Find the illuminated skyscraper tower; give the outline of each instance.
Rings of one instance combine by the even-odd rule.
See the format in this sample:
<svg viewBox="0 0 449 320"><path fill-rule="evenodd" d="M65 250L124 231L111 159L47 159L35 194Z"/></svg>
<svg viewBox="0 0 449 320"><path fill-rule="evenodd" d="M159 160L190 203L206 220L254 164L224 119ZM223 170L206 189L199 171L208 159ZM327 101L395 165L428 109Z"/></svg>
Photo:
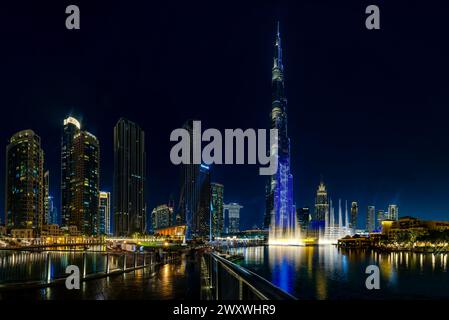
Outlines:
<svg viewBox="0 0 449 320"><path fill-rule="evenodd" d="M350 224L349 226L354 232L357 228L358 210L358 203L354 201L353 201L351 205L350 214Z"/></svg>
<svg viewBox="0 0 449 320"><path fill-rule="evenodd" d="M10 228L24 229L25 228L34 230L35 235L39 235L42 227L44 206L43 202L44 198L43 173L44 154L41 145L41 138L31 130L25 130L17 133L11 137L10 142L6 148L6 171L5 200L6 226Z"/></svg>
<svg viewBox="0 0 449 320"><path fill-rule="evenodd" d="M145 135L144 131L135 123L121 117L114 128L114 170L113 193L114 230L114 235L119 236L130 236L135 233L146 233L146 216L145 193L146 166Z"/></svg>
<svg viewBox="0 0 449 320"><path fill-rule="evenodd" d="M99 198L99 233L102 234L110 235L111 233L110 223L111 219L111 201L110 192L100 191Z"/></svg>
<svg viewBox="0 0 449 320"><path fill-rule="evenodd" d="M100 175L99 171L100 155L100 148L98 139L93 135L86 131L82 131L74 136L73 144L74 160L74 168L75 174L73 180L74 189L69 206L71 207L69 219L69 226L76 226L83 234L90 235L100 235L99 200L99 181Z"/></svg>
<svg viewBox="0 0 449 320"><path fill-rule="evenodd" d="M271 124L271 129L278 129L278 166L276 174L272 175L269 180L266 190L266 209L264 222L266 228L269 227L271 233L269 239L278 238L288 238L292 236L292 232L295 233L297 227L295 209L293 201L293 178L290 172L290 140L287 133L287 100L285 96L284 69L282 57L282 53L280 31L278 22L275 44L272 72L272 99ZM275 234L272 232L275 228Z"/></svg>
<svg viewBox="0 0 449 320"><path fill-rule="evenodd" d="M72 117L67 117L63 123L63 130L61 150L61 204L62 226L76 226L81 233L88 235L99 235L99 178L100 148L98 139L89 132L81 130L81 126L79 121Z"/></svg>
<svg viewBox="0 0 449 320"><path fill-rule="evenodd" d="M179 215L176 222L187 225L186 234L186 239L192 239L196 237L207 238L210 236L210 223L211 201L211 187L210 166L203 164L197 164L193 163L193 152L191 152L189 162L181 165L181 171L179 205ZM188 120L182 127L188 131L191 138L190 141L191 150L193 150L193 120Z"/></svg>
<svg viewBox="0 0 449 320"><path fill-rule="evenodd" d="M224 212L223 211L223 201L224 187L222 184L213 182L215 183L211 183L211 211L212 209L211 216L211 237L219 237L223 231Z"/></svg>
<svg viewBox="0 0 449 320"><path fill-rule="evenodd" d="M63 131L61 145L61 217L63 226L68 226L72 208L70 205L73 201L73 197L75 188L74 184L75 170L75 157L73 149L73 142L74 138L81 130L81 126L79 121L73 117L69 117L63 120Z"/></svg>
<svg viewBox="0 0 449 320"><path fill-rule="evenodd" d="M375 229L375 207L373 206L368 206L367 210L366 221L366 230L369 232L373 232Z"/></svg>
<svg viewBox="0 0 449 320"><path fill-rule="evenodd" d="M326 219L329 219L328 215L329 213L329 201L327 192L325 184L321 181L318 187L316 195L315 204L315 216L314 214L315 228L320 226L320 228L324 227Z"/></svg>

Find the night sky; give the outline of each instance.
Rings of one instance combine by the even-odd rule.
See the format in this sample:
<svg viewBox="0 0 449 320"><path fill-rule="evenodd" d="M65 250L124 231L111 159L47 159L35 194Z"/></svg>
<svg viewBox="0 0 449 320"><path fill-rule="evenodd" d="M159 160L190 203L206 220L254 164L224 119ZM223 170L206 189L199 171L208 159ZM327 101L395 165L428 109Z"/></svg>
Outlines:
<svg viewBox="0 0 449 320"><path fill-rule="evenodd" d="M101 189L112 191L113 153L113 126L122 116L138 123L146 131L148 168L146 200L149 213L155 205L167 202L171 193L178 199L180 170L170 162L170 132L191 118L201 119L205 128L268 128L271 103L271 72L276 20L280 20L283 45L295 199L297 206L312 206L321 174L335 203L340 198L359 202L359 227L364 226L366 207L372 205L385 210L390 203L398 204L400 216L409 215L430 219L449 220L449 68L448 23L449 7L442 2L416 1L369 1L316 1L268 1L165 1L160 3L147 1L34 1L0 5L0 106L0 167L5 168L5 149L9 137L18 130L33 129L42 139L46 165L51 174L51 192L56 198L59 212L60 148L62 121L69 114L82 120L82 127L99 137L101 147ZM241 219L243 229L262 224L265 202L265 177L258 175L258 165L214 166L212 180L225 184L225 201L242 203ZM381 30L370 31L365 28L365 9L370 3L380 6ZM81 30L67 30L65 8L68 4L78 4L81 12ZM0 193L4 195L4 170L0 170ZM0 196L0 206L3 220L4 199Z"/></svg>

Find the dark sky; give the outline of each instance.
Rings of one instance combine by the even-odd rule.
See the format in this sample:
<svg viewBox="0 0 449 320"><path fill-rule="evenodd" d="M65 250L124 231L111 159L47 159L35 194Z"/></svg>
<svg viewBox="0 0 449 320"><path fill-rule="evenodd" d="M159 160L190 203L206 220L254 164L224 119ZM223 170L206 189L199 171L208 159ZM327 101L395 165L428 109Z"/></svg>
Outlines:
<svg viewBox="0 0 449 320"><path fill-rule="evenodd" d="M101 189L112 190L112 158L113 127L120 116L126 117L138 123L146 131L148 160L147 200L149 213L155 205L168 201L170 193L178 197L178 168L170 163L170 132L190 118L202 119L203 127L224 128L268 128L271 102L270 88L275 22L280 21L283 40L295 200L298 206L313 205L315 191L322 173L332 199L358 200L361 212L359 224L364 227L366 206L371 205L384 209L391 203L399 204L401 214L447 221L449 217L449 86L448 7L443 2L421 1L313 1L269 1L120 1L32 1L0 6L0 102L2 110L0 121L0 166L4 167L4 151L9 137L17 131L30 128L42 137L47 166L51 172L51 192L59 199L60 163L60 140L63 118L70 114L80 118L83 128L98 136L101 144ZM258 166L214 166L213 180L225 184L225 202L240 202L245 208L241 211L243 227L261 225L264 209L264 177L258 176ZM80 5L82 30L70 31L65 28L65 7L70 4ZM370 31L365 28L365 7L370 4L380 5L381 30ZM0 193L4 193L4 170L0 170Z"/></svg>

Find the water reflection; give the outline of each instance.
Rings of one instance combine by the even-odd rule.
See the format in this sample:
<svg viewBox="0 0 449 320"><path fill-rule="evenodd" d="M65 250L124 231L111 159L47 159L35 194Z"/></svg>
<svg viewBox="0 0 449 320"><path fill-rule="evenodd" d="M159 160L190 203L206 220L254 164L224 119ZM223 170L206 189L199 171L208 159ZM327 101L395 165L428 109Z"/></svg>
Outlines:
<svg viewBox="0 0 449 320"><path fill-rule="evenodd" d="M258 273L276 285L300 298L313 299L349 299L353 298L372 299L379 299L436 298L449 298L449 293L445 287L449 279L447 268L447 255L404 252L382 253L370 250L350 249L339 249L333 245L323 246L297 247L274 246L239 248L234 250L244 255L244 260L240 264ZM366 290L365 281L368 275L364 273L367 266L372 264L379 265L381 280L381 290Z"/></svg>
<svg viewBox="0 0 449 320"><path fill-rule="evenodd" d="M199 299L200 295L200 285L199 265L197 261L190 260L183 258L168 264L164 264L140 269L126 273L86 281L81 283L80 290L68 290L62 285L39 289L9 290L4 292L0 291L0 299L21 299L25 298L42 300L67 299L85 299L89 300L118 299ZM102 265L101 253L99 255L88 260L97 268ZM9 259L21 260L20 255L10 253ZM72 261L69 255L68 259L60 259L61 264ZM64 254L62 257L67 258Z"/></svg>

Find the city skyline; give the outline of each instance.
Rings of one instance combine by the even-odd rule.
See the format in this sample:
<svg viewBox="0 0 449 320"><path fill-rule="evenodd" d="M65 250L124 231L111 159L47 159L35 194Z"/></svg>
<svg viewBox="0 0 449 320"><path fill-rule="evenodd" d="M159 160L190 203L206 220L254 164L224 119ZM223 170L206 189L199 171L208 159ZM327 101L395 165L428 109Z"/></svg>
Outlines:
<svg viewBox="0 0 449 320"><path fill-rule="evenodd" d="M332 22L326 22L317 32L301 26L311 19L300 13L302 7L293 7L303 22L297 22L282 11L274 19L273 14L221 26L206 17L211 30L203 30L201 42L192 47L187 41L169 42L167 36L179 38L199 28L200 23L194 23L178 35L159 20L154 22L147 28L136 22L141 28L137 36L129 39L119 36L117 45L109 38L101 40L106 49L97 49L93 42L99 27L94 23L89 32L61 42L58 48L47 38L42 39L48 46L41 55L24 53L15 58L7 51L3 57L12 59L15 68L7 66L5 73L11 80L11 84L5 82L5 102L11 109L13 120L3 123L0 148L5 151L7 140L16 132L30 128L40 137L50 173L50 194L55 197L56 208L60 209L59 188L58 149L62 119L71 114L100 139L102 147L100 190L112 191L112 127L122 115L139 123L148 134L147 149L152 151L148 160L147 193L145 197L147 212L177 192L178 169L169 163L169 132L194 115L209 127L265 128L270 98L269 69L271 65L275 20L280 20L284 29L285 58L288 64L289 129L292 140L292 172L295 177L293 190L297 207L313 207L315 190L322 173L331 196L358 202L358 225L362 226L368 204L385 211L390 204L397 204L401 209L400 214L436 220L447 220L449 208L445 195L449 192L449 174L445 168L448 146L444 138L446 130L442 121L449 98L442 93L447 83L439 73L430 77L425 70L412 64L413 60L424 59L443 72L447 66L439 51L431 47L430 52L406 50L415 42L411 37L394 46L388 55L377 50L375 46L394 39L392 35L384 35L384 40L356 28L351 35L360 38L360 44L352 44L344 38L341 43L331 38L346 30L350 20L334 31L328 29ZM227 199L245 205L244 226L262 225L264 206L264 180L257 176L257 167L214 166L213 180L225 184ZM212 79L203 82L202 99L197 100L199 92L187 81L195 69L187 62L194 61L198 52L207 52L201 62L215 66L200 76ZM73 77L65 78L58 70L66 63L74 44L86 42L93 53L93 63L81 57L71 60ZM35 46L24 34L25 42L10 48L13 52ZM124 67L113 74L113 62L121 55ZM136 50L131 57L119 48L130 44ZM391 22L390 28L402 34L399 22ZM55 59L45 61L48 50L55 50ZM383 78L394 63L392 80ZM235 176L244 179L250 187L242 188ZM345 74L350 60L356 65L349 75ZM51 32L57 38L62 37L63 29ZM11 88L21 77L26 80L16 88ZM164 56L156 50L162 41ZM232 89L235 94L229 99L225 93ZM324 62L322 52L333 57ZM35 63L44 58L44 68ZM4 168L4 156L0 156L0 165ZM125 11L125 22L132 17ZM362 52L366 54L363 59L356 57ZM310 4L313 14L319 10ZM102 54L116 50L102 59ZM124 33L131 31L123 24ZM319 40L325 31L330 34ZM26 66L35 72L31 76ZM32 116L19 117L24 112ZM337 9L331 6L326 13ZM0 181L6 179L2 171ZM243 48L236 54L235 47ZM140 36L152 39L143 41ZM357 9L348 5L349 11ZM96 93L91 89L97 84Z"/></svg>

